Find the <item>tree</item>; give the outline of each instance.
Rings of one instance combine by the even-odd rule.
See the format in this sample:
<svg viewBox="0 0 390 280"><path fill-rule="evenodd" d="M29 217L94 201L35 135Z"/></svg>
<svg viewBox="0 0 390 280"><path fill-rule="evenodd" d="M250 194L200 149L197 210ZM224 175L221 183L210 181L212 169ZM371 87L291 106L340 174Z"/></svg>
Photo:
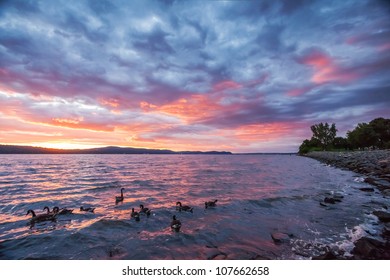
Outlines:
<svg viewBox="0 0 390 280"><path fill-rule="evenodd" d="M390 119L378 118L373 120L368 123L359 123L354 130L347 132L347 138L349 143L352 148L366 148L370 147L375 148L379 148L381 149L390 147Z"/></svg>
<svg viewBox="0 0 390 280"><path fill-rule="evenodd" d="M318 150L320 150L320 148L319 148L321 143L316 139L313 138L313 137L309 140L307 139L303 141L299 148L299 153L301 154L305 154L311 151Z"/></svg>
<svg viewBox="0 0 390 280"><path fill-rule="evenodd" d="M328 123L322 124L324 123L320 123L312 126L311 125L311 129L313 133L313 139L318 140L320 144L322 149L325 150L332 144L336 136L337 129L334 123L330 126Z"/></svg>
<svg viewBox="0 0 390 280"><path fill-rule="evenodd" d="M348 142L346 138L340 137L335 137L333 143L333 148L338 149L346 149L344 150L348 149Z"/></svg>
<svg viewBox="0 0 390 280"><path fill-rule="evenodd" d="M375 146L376 147L381 148L379 149L388 148L390 145L390 119L378 118L374 119L369 124L374 132L376 137Z"/></svg>
<svg viewBox="0 0 390 280"><path fill-rule="evenodd" d="M356 128L352 131L348 131L347 133L347 137L348 141L352 148L356 149L357 148L364 148L374 146L377 137L376 136L375 132L369 124L365 123L359 123Z"/></svg>

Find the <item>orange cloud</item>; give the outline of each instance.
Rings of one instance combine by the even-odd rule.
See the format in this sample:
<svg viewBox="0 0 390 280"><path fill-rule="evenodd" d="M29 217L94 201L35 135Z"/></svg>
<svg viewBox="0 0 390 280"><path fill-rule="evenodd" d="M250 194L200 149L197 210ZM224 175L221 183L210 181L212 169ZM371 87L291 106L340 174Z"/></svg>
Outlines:
<svg viewBox="0 0 390 280"><path fill-rule="evenodd" d="M234 132L234 137L242 141L248 142L257 141L268 141L279 138L284 135L291 134L291 131L297 128L297 125L295 124L283 122L274 123L254 124L241 126L237 128Z"/></svg>
<svg viewBox="0 0 390 280"><path fill-rule="evenodd" d="M175 116L188 122L206 118L212 115L217 111L223 110L223 106L218 103L220 98L215 95L210 95L194 94L186 98L181 98L171 103L165 105L159 106L145 102L140 103L141 108L148 111L152 110L166 114Z"/></svg>
<svg viewBox="0 0 390 280"><path fill-rule="evenodd" d="M120 103L118 99L114 98L100 98L99 100L100 104L104 105L105 106L107 105L108 106L116 108L118 107Z"/></svg>
<svg viewBox="0 0 390 280"><path fill-rule="evenodd" d="M114 127L108 124L102 123L98 123L84 122L84 117L80 117L78 118L69 119L65 118L54 118L48 123L55 126L65 127L68 128L89 130L100 131L114 131Z"/></svg>

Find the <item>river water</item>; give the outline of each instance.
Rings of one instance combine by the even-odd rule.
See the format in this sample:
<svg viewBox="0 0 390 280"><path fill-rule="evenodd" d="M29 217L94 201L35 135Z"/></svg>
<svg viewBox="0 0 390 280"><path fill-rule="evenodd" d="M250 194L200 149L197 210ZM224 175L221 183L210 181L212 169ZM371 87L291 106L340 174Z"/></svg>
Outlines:
<svg viewBox="0 0 390 280"><path fill-rule="evenodd" d="M381 209L388 201L377 191L368 194L358 189L368 186L358 174L328 166L312 159L293 155L0 155L0 259L222 259L307 259L331 250L345 256L349 256L354 241L363 236L370 236L380 239L381 225L371 213L374 209ZM26 213L30 209L41 215L45 206L74 209L72 214L57 216L56 220L32 224ZM141 215L139 223L130 217L131 208L138 210L141 203L152 210L150 216ZM319 204L327 196L336 194L344 197L341 202L324 207ZM181 232L173 232L170 227L173 214L182 222ZM175 207L177 200L194 208L193 212L178 212ZM204 202L218 199L217 207L205 209ZM275 243L271 236L274 232L284 237L283 243ZM120 188L124 188L124 202L115 203L115 196L120 195ZM96 208L94 213L80 212L80 206Z"/></svg>

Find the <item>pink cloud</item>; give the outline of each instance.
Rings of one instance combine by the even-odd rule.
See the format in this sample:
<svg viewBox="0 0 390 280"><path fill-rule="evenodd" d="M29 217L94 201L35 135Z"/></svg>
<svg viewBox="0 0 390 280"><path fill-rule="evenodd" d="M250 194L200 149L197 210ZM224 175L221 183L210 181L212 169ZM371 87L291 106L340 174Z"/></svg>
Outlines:
<svg viewBox="0 0 390 280"><path fill-rule="evenodd" d="M227 80L218 83L213 86L213 89L215 92L227 90L231 90L238 89L242 87L242 85L232 80Z"/></svg>
<svg viewBox="0 0 390 280"><path fill-rule="evenodd" d="M303 95L309 91L314 87L311 86L306 86L308 87L294 88L287 91L287 96L293 97L297 97Z"/></svg>
<svg viewBox="0 0 390 280"><path fill-rule="evenodd" d="M316 84L321 84L329 82L334 82L343 84L351 82L361 77L357 73L342 67L330 56L321 50L319 49L311 49L311 50L299 58L298 61L299 63L310 66L315 70L310 80Z"/></svg>

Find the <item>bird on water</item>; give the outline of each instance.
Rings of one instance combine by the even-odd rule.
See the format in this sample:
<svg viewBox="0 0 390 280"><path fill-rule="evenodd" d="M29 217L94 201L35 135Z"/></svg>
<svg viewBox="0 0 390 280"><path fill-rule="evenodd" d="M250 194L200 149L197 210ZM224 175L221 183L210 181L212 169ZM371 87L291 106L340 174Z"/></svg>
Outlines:
<svg viewBox="0 0 390 280"><path fill-rule="evenodd" d="M182 211L190 212L193 213L193 208L189 206L185 205L183 206L181 202L179 200L176 204L176 209L181 212Z"/></svg>
<svg viewBox="0 0 390 280"><path fill-rule="evenodd" d="M38 222L46 221L50 220L54 220L56 216L56 214L42 214L36 215L34 211L30 209L27 212L26 216L30 214L32 214L32 217L30 221L33 223Z"/></svg>
<svg viewBox="0 0 390 280"><path fill-rule="evenodd" d="M132 208L131 217L135 219L136 221L140 221L140 217L139 213L134 210L134 208Z"/></svg>
<svg viewBox="0 0 390 280"><path fill-rule="evenodd" d="M211 201L205 202L205 207L206 209L210 207L215 207L216 206L216 202L219 200L213 200L215 201Z"/></svg>
<svg viewBox="0 0 390 280"><path fill-rule="evenodd" d="M95 208L89 207L88 208L80 207L80 211L89 212L94 213Z"/></svg>
<svg viewBox="0 0 390 280"><path fill-rule="evenodd" d="M116 196L115 199L116 203L121 202L124 200L124 195L123 194L124 188L121 188L121 195L120 196Z"/></svg>
<svg viewBox="0 0 390 280"><path fill-rule="evenodd" d="M144 205L142 204L140 204L140 211L138 212L145 214L149 217L151 213L151 209L144 207Z"/></svg>
<svg viewBox="0 0 390 280"><path fill-rule="evenodd" d="M171 227L171 229L177 232L179 232L181 228L181 224L180 220L177 220L175 215L173 215L170 227Z"/></svg>

